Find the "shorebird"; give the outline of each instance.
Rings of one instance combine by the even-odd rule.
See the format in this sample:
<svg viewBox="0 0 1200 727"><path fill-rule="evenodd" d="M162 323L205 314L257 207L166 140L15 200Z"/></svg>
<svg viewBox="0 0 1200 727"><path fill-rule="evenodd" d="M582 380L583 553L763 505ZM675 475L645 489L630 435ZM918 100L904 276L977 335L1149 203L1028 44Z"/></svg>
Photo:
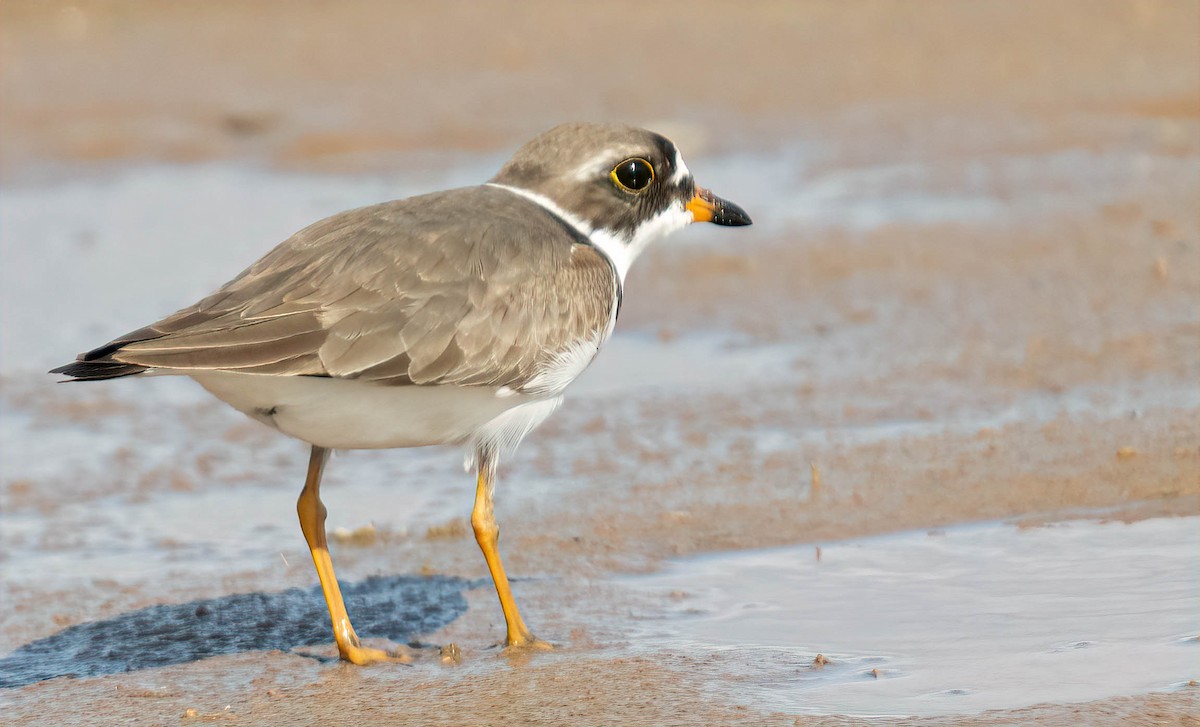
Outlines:
<svg viewBox="0 0 1200 727"><path fill-rule="evenodd" d="M505 643L508 649L549 648L523 623L497 549L499 530L492 512L497 464L561 404L565 388L585 370L614 329L629 265L652 242L695 221L736 227L752 223L743 210L698 186L675 145L661 135L631 126L575 123L557 126L522 146L488 183L343 211L299 231L213 293L193 305L78 356L74 362L51 371L82 381L151 375L187 375L219 399L260 422L311 445L306 479L297 504L298 517L318 574L341 658L359 665L396 659L398 655L362 645L345 609L327 545L319 486L329 452L334 449L400 448L445 444L465 445L477 484L471 524L495 585L507 627Z"/></svg>

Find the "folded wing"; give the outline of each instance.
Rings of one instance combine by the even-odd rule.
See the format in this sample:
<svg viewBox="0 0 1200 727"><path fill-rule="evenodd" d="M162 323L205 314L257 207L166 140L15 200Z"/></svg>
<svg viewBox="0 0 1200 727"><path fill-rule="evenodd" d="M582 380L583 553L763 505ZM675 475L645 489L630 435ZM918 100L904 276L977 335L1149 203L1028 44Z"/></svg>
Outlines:
<svg viewBox="0 0 1200 727"><path fill-rule="evenodd" d="M217 291L192 306L80 356L78 361L55 370L80 379L110 378L157 368L182 373L217 370L276 375L302 375L360 379L395 385L458 384L521 387L556 353L607 328L619 295L610 263L582 239L539 207L504 190L478 186L373 206L334 215L297 233Z"/></svg>

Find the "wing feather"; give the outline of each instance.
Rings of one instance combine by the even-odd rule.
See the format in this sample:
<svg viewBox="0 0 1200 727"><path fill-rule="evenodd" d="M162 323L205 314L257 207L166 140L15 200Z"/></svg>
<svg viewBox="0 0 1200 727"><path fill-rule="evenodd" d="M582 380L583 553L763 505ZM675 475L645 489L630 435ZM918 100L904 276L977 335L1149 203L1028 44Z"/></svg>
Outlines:
<svg viewBox="0 0 1200 727"><path fill-rule="evenodd" d="M335 215L300 231L217 291L192 306L80 356L80 362L189 371L214 369L278 375L313 375L362 379L393 385L461 384L520 387L569 346L608 328L617 300L617 280L609 262L583 239L564 240L562 223L539 207L503 189L475 187L378 205Z"/></svg>

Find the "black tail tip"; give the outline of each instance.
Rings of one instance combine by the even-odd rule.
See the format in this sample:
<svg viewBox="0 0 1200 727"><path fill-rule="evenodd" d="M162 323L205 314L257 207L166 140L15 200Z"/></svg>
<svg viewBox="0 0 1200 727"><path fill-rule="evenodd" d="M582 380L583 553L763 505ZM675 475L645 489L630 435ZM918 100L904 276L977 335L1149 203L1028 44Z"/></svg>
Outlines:
<svg viewBox="0 0 1200 727"><path fill-rule="evenodd" d="M52 369L48 373L65 375L76 381L100 380L124 377L141 373L148 368L139 365L116 362L86 361L75 361L68 364Z"/></svg>

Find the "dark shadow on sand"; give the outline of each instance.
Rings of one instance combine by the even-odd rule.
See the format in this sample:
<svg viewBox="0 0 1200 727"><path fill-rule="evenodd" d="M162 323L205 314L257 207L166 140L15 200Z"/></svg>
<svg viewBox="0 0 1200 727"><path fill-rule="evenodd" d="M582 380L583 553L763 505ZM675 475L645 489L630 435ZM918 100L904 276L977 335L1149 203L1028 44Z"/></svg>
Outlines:
<svg viewBox="0 0 1200 727"><path fill-rule="evenodd" d="M92 677L185 663L223 654L274 649L286 651L301 646L331 644L330 619L320 589L295 589L271 593L247 593L170 605L159 605L127 613L108 620L80 624L20 647L0 661L0 688L11 688L63 676ZM463 592L478 584L463 579L440 576L376 576L357 583L341 584L345 602L360 637L383 637L402 644L411 640L415 635L434 631L457 619L468 607Z"/></svg>

